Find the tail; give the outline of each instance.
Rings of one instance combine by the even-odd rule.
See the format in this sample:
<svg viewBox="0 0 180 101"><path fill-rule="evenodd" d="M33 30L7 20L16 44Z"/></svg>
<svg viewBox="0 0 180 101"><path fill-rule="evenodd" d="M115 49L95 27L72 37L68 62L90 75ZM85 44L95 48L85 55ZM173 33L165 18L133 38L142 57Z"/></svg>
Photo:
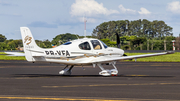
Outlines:
<svg viewBox="0 0 180 101"><path fill-rule="evenodd" d="M43 52L41 47L40 49L39 45L38 47L33 37L29 28L25 27L20 27L22 39L23 43L24 49L26 60L32 62L36 60L33 58L34 51L35 52L37 52L42 54Z"/></svg>

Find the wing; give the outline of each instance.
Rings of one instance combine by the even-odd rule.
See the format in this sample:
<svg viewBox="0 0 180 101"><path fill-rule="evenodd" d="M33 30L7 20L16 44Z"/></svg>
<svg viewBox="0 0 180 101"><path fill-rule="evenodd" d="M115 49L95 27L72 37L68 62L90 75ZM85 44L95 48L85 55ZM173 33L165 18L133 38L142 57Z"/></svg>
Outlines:
<svg viewBox="0 0 180 101"><path fill-rule="evenodd" d="M4 52L7 53L3 55L14 56L25 56L25 54L24 53L16 52Z"/></svg>
<svg viewBox="0 0 180 101"><path fill-rule="evenodd" d="M175 53L172 51L168 51L170 52L158 53L151 54L137 55L130 56L118 57L109 58L105 58L102 60L96 60L92 62L94 63L99 63L108 62L121 60L125 60L134 59L148 57L156 56L163 55L171 54Z"/></svg>

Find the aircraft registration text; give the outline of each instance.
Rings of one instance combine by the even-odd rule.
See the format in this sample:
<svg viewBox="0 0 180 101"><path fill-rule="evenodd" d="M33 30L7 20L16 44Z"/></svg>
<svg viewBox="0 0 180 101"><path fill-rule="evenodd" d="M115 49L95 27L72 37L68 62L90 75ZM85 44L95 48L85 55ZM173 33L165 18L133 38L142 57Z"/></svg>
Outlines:
<svg viewBox="0 0 180 101"><path fill-rule="evenodd" d="M51 51L45 51L46 55L57 55L70 56L69 52L66 50L62 50L54 51L56 52L49 50Z"/></svg>

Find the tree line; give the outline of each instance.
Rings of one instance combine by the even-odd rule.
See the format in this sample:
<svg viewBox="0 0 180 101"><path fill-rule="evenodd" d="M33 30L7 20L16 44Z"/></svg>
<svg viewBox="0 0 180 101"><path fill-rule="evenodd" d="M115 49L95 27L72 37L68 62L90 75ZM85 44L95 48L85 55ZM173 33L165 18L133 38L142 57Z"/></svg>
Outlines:
<svg viewBox="0 0 180 101"><path fill-rule="evenodd" d="M121 44L121 48L125 50L172 50L172 40L177 40L176 46L180 49L180 44L178 40L178 38L174 37L172 31L173 28L169 26L163 21L156 21L158 20L150 21L149 21L145 19L142 20L141 19L132 21L127 20L123 20L104 22L102 23L95 28L92 33L92 36L87 36L87 37L100 39L102 41L107 44L107 45L112 47L116 47L116 33L120 35ZM64 33L66 34L60 34L54 37L52 41L46 40L40 41L42 40L35 40L38 46L42 47L43 48L51 48L55 46L58 46L68 41L73 40L78 38L82 38L85 36L81 36L69 33ZM0 34L0 50L17 50L21 47L23 46L21 38L20 40L12 40L14 39L7 40L7 39L4 35Z"/></svg>
<svg viewBox="0 0 180 101"><path fill-rule="evenodd" d="M172 50L172 40L173 40L177 39L174 37L172 32L173 28L169 26L163 21L153 20L155 21L150 21L146 19L142 19L132 21L126 20L122 20L114 21L104 22L99 25L93 30L92 35L94 37L100 39L110 46L116 46L116 44L114 43L116 39L116 33L120 35L121 44L121 48L127 50Z"/></svg>
<svg viewBox="0 0 180 101"><path fill-rule="evenodd" d="M85 36L74 35L76 34L64 33L66 34L60 34L55 37L55 39L54 37L52 41L50 41L47 39L42 41L40 40L35 40L36 44L40 47L43 48L51 48L55 46L58 46L68 41L73 40L78 38L82 38ZM0 48L1 52L3 50L7 51L5 50L20 50L23 46L22 39L16 40L12 40L14 39L7 40L7 39L4 35L0 34ZM92 36L88 36L86 37L90 37Z"/></svg>
<svg viewBox="0 0 180 101"><path fill-rule="evenodd" d="M164 37L166 38L163 40L158 40L156 39L150 40L144 37L130 36L124 36L120 37L121 42L120 40L121 48L121 49L126 50L172 50L173 48L172 40L176 39L175 37L171 36ZM105 39L99 39L108 45L109 46L113 47L117 47L116 43L115 41L111 41L111 40L107 38ZM180 44L179 45L179 46L176 45L177 48L179 48Z"/></svg>
<svg viewBox="0 0 180 101"><path fill-rule="evenodd" d="M123 20L113 21L105 22L97 26L93 31L92 36L97 38L100 39L109 38L110 40L114 40L115 38L115 33L117 33L121 36L130 36L145 37L149 39L157 38L158 39L163 39L167 36L171 36L173 35L172 30L173 28L169 26L163 21L159 21L155 20L153 21L149 21L145 19L141 20L141 19L132 21L127 20Z"/></svg>

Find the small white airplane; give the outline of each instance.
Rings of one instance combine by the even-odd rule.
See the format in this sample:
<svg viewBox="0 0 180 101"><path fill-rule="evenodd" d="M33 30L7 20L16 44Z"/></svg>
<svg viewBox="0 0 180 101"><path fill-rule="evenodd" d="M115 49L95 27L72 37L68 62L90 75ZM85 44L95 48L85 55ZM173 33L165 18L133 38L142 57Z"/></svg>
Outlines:
<svg viewBox="0 0 180 101"><path fill-rule="evenodd" d="M66 75L71 75L71 71L74 66L77 66L92 65L94 68L96 65L103 71L99 72L99 75L106 76L117 75L118 71L115 65L117 61L122 60L131 59L135 59L145 57L155 56L169 54L174 52L169 52L150 54L141 55L127 56L123 56L124 52L122 49L117 48L109 47L104 43L98 39L90 38L77 39L72 41L67 42L57 47L53 48L44 49L39 47L34 40L34 39L29 28L25 27L20 27L23 43L26 60L30 62L44 62L55 63L64 64L66 65L64 69L59 72L59 74ZM108 70L103 68L103 64L111 64L114 68L115 69ZM117 42L119 45L119 37L117 33Z"/></svg>

